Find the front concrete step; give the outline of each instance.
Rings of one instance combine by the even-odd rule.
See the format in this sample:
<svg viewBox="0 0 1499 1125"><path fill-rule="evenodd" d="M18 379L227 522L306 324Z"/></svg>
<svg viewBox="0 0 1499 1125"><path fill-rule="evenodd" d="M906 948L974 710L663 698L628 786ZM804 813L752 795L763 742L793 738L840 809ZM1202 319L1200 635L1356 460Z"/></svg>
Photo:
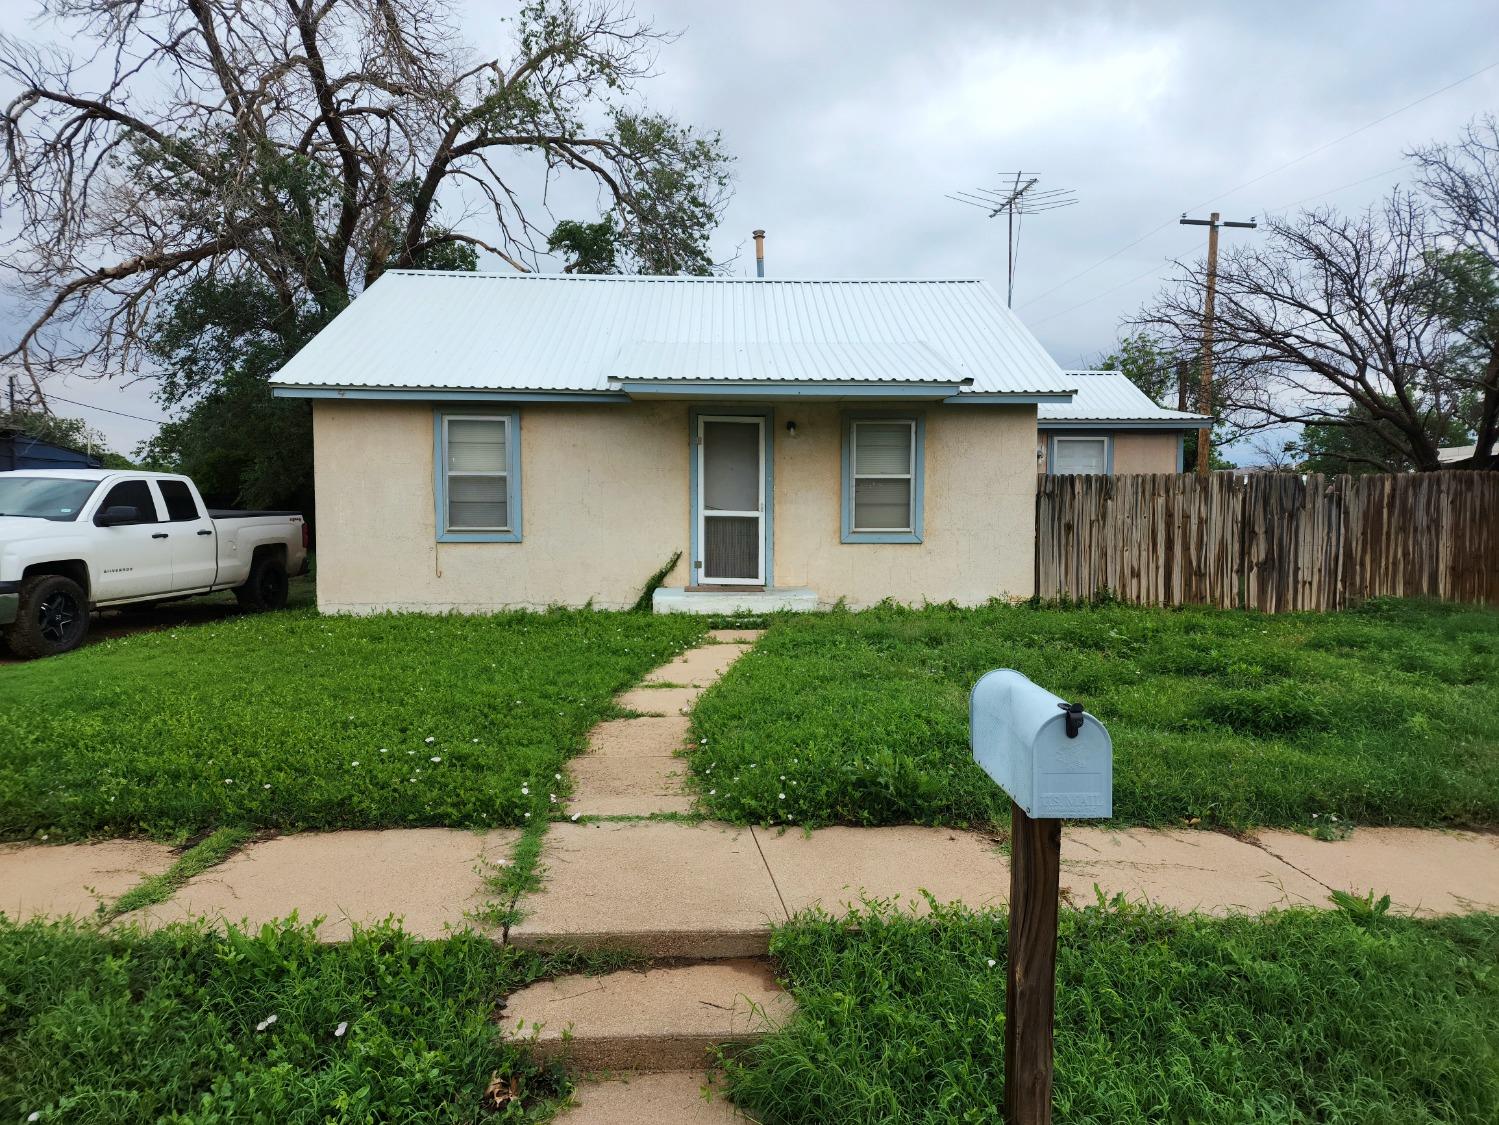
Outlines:
<svg viewBox="0 0 1499 1125"><path fill-rule="evenodd" d="M509 930L511 943L533 949L624 949L649 958L728 958L764 955L772 926L787 920L778 894L750 829L649 821L558 824L546 836L541 861L546 873L541 891L522 899L523 919Z"/></svg>
<svg viewBox="0 0 1499 1125"><path fill-rule="evenodd" d="M676 1071L657 1073L612 1074L606 1077L580 1082L573 1092L574 1104L556 1119L560 1125L718 1125L744 1124L752 1120L737 1111L710 1077L699 1071Z"/></svg>
<svg viewBox="0 0 1499 1125"><path fill-rule="evenodd" d="M700 1069L709 1064L713 1047L748 1044L781 1024L795 1007L790 997L778 987L768 962L753 960L724 960L676 967L617 972L601 976L570 976L533 985L511 996L503 1013L503 1026L511 1040L528 1043L542 1058L559 1060L576 1072L628 1070L657 1071Z"/></svg>

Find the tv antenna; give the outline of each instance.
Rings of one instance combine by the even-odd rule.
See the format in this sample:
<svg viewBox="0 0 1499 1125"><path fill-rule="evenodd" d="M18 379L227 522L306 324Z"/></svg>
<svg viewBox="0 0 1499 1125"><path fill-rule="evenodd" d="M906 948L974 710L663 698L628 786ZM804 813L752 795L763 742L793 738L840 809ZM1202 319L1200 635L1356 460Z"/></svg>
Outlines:
<svg viewBox="0 0 1499 1125"><path fill-rule="evenodd" d="M1020 228L1025 215L1036 214L1070 206L1078 202L1073 189L1044 189L1039 186L1039 173L1018 171L999 173L1001 184L1000 190L982 188L948 194L946 198L985 210L992 219L1004 214L1007 219L1007 275L1006 298L1007 307L1012 305L1015 272L1018 256Z"/></svg>

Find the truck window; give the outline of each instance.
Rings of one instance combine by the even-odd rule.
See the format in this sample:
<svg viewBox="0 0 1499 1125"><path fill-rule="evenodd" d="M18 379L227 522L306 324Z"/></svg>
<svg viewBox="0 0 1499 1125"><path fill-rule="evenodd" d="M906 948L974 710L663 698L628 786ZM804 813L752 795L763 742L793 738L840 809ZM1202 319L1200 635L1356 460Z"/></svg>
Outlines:
<svg viewBox="0 0 1499 1125"><path fill-rule="evenodd" d="M150 489L144 480L133 480L119 483L112 487L97 511L102 512L113 506L132 506L137 508L141 514L140 523L157 523L156 508Z"/></svg>
<svg viewBox="0 0 1499 1125"><path fill-rule="evenodd" d="M195 521L201 517L188 485L184 482L176 480L158 480L158 485L167 510L168 520L172 522Z"/></svg>

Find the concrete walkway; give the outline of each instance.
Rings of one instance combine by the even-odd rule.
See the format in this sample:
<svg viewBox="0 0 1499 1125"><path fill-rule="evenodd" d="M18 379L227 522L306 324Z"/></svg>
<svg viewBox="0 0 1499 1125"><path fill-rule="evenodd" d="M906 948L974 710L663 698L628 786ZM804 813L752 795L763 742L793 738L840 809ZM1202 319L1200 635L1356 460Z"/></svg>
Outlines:
<svg viewBox="0 0 1499 1125"><path fill-rule="evenodd" d="M575 784L567 815L612 819L556 822L543 843L543 888L522 901L523 918L509 928L508 941L536 949L629 949L648 960L645 970L551 980L511 995L501 1018L509 1033L582 1072L614 1072L581 1084L565 1125L639 1121L660 1125L725 1122L737 1117L721 1098L708 1100L710 1047L747 1042L785 1020L794 1008L764 959L772 927L809 908L836 913L868 897L925 911L925 895L978 908L1004 905L1010 866L999 841L982 833L935 828L780 830L646 818L692 810L683 782L689 711L697 697L753 645L754 631L718 631L617 699L637 716L600 724L590 735L589 752L570 762ZM1296 906L1327 907L1332 890L1392 895L1393 910L1426 916L1499 909L1499 835L1408 829L1359 829L1348 839L1329 843L1281 830L1240 839L1212 832L1074 827L1063 833L1063 900L1080 907L1102 894L1219 914ZM257 924L296 913L305 921L323 916L322 939L346 939L350 926L397 918L418 936L437 937L464 925L491 896L487 879L509 859L518 831L474 833L439 828L300 834L259 841L186 883L170 901L123 918L153 926L192 916ZM100 844L0 845L0 910L16 918L70 914L83 917L174 861L172 848L117 840Z"/></svg>

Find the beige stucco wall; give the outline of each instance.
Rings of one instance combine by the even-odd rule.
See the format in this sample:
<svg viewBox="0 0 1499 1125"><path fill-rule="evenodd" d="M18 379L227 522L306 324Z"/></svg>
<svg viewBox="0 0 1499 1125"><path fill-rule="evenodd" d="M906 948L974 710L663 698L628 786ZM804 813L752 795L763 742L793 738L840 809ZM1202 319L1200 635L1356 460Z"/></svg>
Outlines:
<svg viewBox="0 0 1499 1125"><path fill-rule="evenodd" d="M319 401L313 410L318 501L318 599L325 612L366 612L397 609L476 611L561 604L621 608L633 603L646 579L678 549L684 557L666 583L684 585L689 544L689 402L609 406L541 405L520 407L522 543L437 543L433 488L433 408L424 404ZM774 585L812 587L825 605L843 599L856 608L888 597L911 603L1030 596L1033 584L1035 425L1033 407L927 407L923 544L844 544L840 542L842 407L835 404L778 405L771 429L774 448ZM788 420L797 422L797 437L786 434Z"/></svg>
<svg viewBox="0 0 1499 1125"><path fill-rule="evenodd" d="M1078 436L1106 436L1113 440L1113 470L1114 474L1161 473L1176 473L1178 469L1177 454L1180 438L1178 432L1132 431L1089 431L1086 435L1077 430ZM1038 447L1042 450L1041 471L1049 471L1048 457L1050 448L1044 431L1039 434Z"/></svg>

